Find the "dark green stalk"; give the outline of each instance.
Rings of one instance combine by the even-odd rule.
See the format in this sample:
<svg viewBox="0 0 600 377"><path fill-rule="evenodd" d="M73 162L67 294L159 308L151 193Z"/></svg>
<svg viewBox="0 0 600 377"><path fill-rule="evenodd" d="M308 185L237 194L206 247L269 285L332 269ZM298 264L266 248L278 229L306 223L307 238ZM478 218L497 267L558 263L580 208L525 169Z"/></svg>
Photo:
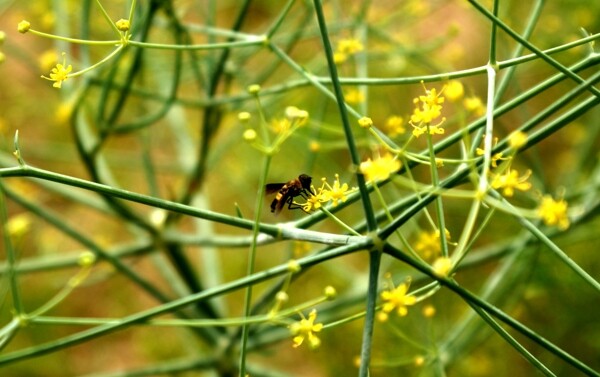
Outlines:
<svg viewBox="0 0 600 377"><path fill-rule="evenodd" d="M320 0L314 0L315 10L321 34L325 54L327 59L329 71L337 103L352 164L354 168L358 168L360 161L360 157L357 149L346 109L343 92L340 84L337 69L333 57L333 50L330 41L322 5ZM363 330L363 338L361 350L361 362L359 372L359 376L364 377L368 376L368 369L370 361L376 302L377 298L381 251L376 248L371 250L369 256L370 260L369 267L369 281L366 306L366 315ZM377 225L365 180L364 175L357 173L356 177L367 224L367 228L370 232L376 229Z"/></svg>

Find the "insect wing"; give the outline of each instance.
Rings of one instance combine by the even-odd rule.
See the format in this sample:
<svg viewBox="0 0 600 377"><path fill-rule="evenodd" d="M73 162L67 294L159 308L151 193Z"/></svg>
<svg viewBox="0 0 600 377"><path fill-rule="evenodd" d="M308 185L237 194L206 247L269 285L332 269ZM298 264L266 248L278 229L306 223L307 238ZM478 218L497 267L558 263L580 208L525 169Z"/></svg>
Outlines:
<svg viewBox="0 0 600 377"><path fill-rule="evenodd" d="M285 183L270 183L265 186L265 191L267 195L270 194L272 194L279 191L279 190L285 186Z"/></svg>

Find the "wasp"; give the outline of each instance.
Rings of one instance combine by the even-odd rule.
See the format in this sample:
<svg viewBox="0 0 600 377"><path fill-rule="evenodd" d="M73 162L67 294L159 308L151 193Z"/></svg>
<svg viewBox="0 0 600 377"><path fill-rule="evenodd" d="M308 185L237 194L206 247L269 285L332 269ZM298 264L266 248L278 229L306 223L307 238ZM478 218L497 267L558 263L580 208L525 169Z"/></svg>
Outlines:
<svg viewBox="0 0 600 377"><path fill-rule="evenodd" d="M299 205L292 203L295 197L300 196L306 199L310 195L314 195L311 189L312 178L306 174L301 174L295 179L291 180L286 183L270 183L265 186L266 194L271 194L277 192L275 197L271 204L271 212L278 214L287 203L289 209L294 209L303 208Z"/></svg>

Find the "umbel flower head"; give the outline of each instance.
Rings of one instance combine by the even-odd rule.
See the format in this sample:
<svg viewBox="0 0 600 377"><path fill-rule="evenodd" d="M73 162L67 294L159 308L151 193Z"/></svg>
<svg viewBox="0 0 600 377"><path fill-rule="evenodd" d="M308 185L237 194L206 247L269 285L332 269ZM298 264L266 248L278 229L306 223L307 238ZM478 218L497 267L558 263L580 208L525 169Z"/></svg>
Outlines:
<svg viewBox="0 0 600 377"><path fill-rule="evenodd" d="M305 212L309 212L314 209L315 210L321 208L323 204L327 203L331 201L333 206L337 206L339 202L346 202L348 194L356 190L356 188L350 188L348 184L340 182L339 174L336 174L333 186L329 184L325 178L322 179L322 184L320 188L316 189L312 186L313 195L309 195L305 203L295 203L300 205Z"/></svg>
<svg viewBox="0 0 600 377"><path fill-rule="evenodd" d="M508 169L505 174L500 174L494 175L491 184L492 188L497 189L502 189L503 195L508 197L512 197L514 193L514 190L526 191L533 187L531 183L527 181L531 174L531 170L528 170L524 175L520 177L517 171Z"/></svg>
<svg viewBox="0 0 600 377"><path fill-rule="evenodd" d="M570 225L567 213L568 203L563 199L555 200L549 195L545 195L542 199L537 211L538 215L546 225L551 226L557 225L560 230L566 230Z"/></svg>
<svg viewBox="0 0 600 377"><path fill-rule="evenodd" d="M408 312L407 306L415 305L416 301L416 297L412 295L407 295L410 285L410 280L407 281L399 285L398 287L387 290L381 291L381 299L383 300L382 311L384 315L379 317L382 321L387 319L387 314L395 310L400 317L406 316Z"/></svg>
<svg viewBox="0 0 600 377"><path fill-rule="evenodd" d="M441 95L444 90L443 88L439 93L435 88L428 90L423 83L425 94L412 99L415 107L410 119L410 123L414 127L413 134L416 138L417 137L427 132L432 135L437 134L444 134L445 130L440 125L446 120L443 117L440 122L436 124L430 124L435 120L441 116L442 105L445 100Z"/></svg>
<svg viewBox="0 0 600 377"><path fill-rule="evenodd" d="M393 173L399 170L401 166L400 160L394 158L391 154L387 153L383 156L379 157L374 160L369 159L361 163L359 167L360 172L365 175L365 179L370 182L387 179Z"/></svg>
<svg viewBox="0 0 600 377"><path fill-rule="evenodd" d="M62 82L68 80L69 74L72 70L72 66L70 65L66 66L66 55L63 51L62 55L63 57L63 63L61 64L59 63L51 70L50 77L42 76L41 77L50 81L54 81L53 87L57 88L61 88Z"/></svg>
<svg viewBox="0 0 600 377"><path fill-rule="evenodd" d="M302 318L301 320L290 325L289 328L293 336L293 347L296 348L303 344L306 339L310 348L313 349L318 348L321 343L320 339L314 334L321 331L323 327L322 323L315 324L317 313L316 309L313 309L309 314L308 318L306 318L300 313Z"/></svg>

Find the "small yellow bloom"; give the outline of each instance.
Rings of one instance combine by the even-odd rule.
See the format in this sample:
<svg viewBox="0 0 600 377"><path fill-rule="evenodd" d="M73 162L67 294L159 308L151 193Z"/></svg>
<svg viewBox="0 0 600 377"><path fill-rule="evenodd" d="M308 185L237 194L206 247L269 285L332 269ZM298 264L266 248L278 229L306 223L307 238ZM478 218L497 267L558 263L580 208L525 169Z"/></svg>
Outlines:
<svg viewBox="0 0 600 377"><path fill-rule="evenodd" d="M336 51L333 56L334 62L336 64L340 64L344 62L348 59L348 55L344 53Z"/></svg>
<svg viewBox="0 0 600 377"><path fill-rule="evenodd" d="M253 129L248 129L244 131L243 136L244 140L249 141L253 141L257 138L257 134L255 130Z"/></svg>
<svg viewBox="0 0 600 377"><path fill-rule="evenodd" d="M66 66L66 60L65 53L63 53L63 62L61 65L60 63L56 64L56 67L51 70L50 77L42 76L41 77L50 81L54 81L53 87L57 88L61 88L62 82L68 80L69 74L72 70L72 66L70 65Z"/></svg>
<svg viewBox="0 0 600 377"><path fill-rule="evenodd" d="M452 263L451 259L447 257L439 257L433 262L432 267L433 270L436 276L441 277L447 277L453 266Z"/></svg>
<svg viewBox="0 0 600 377"><path fill-rule="evenodd" d="M355 54L359 52L364 50L364 47L362 43L357 39L353 38L348 38L350 39L343 39L338 43L337 50L348 54Z"/></svg>
<svg viewBox="0 0 600 377"><path fill-rule="evenodd" d="M372 181L383 180L387 179L391 174L397 172L401 167L401 162L393 157L391 154L387 153L385 155L374 160L369 159L361 163L359 167L359 171L364 175L366 180L372 182Z"/></svg>
<svg viewBox="0 0 600 377"><path fill-rule="evenodd" d="M512 197L514 193L514 190L526 191L533 187L531 183L527 181L531 174L531 170L528 170L523 176L519 177L517 170L509 170L504 174L498 174L494 175L491 183L491 187L495 189L503 188L503 195L508 197Z"/></svg>
<svg viewBox="0 0 600 377"><path fill-rule="evenodd" d="M424 259L429 259L440 254L441 250L440 231L436 230L431 232L423 231L419 232L417 240L414 247L416 251L422 255ZM450 233L446 228L445 233L446 240L450 240Z"/></svg>
<svg viewBox="0 0 600 377"><path fill-rule="evenodd" d="M271 122L271 128L275 134L283 134L287 132L291 129L292 125L292 124L289 119L285 118L280 118L282 119L272 119Z"/></svg>
<svg viewBox="0 0 600 377"><path fill-rule="evenodd" d="M283 303L288 301L289 299L289 295L284 291L278 291L275 297L276 302Z"/></svg>
<svg viewBox="0 0 600 377"><path fill-rule="evenodd" d="M287 268L289 272L296 273L300 271L301 270L301 266L300 265L295 259L290 259L287 264Z"/></svg>
<svg viewBox="0 0 600 377"><path fill-rule="evenodd" d="M474 115L479 116L481 116L485 114L486 108L482 101L479 97L475 96L471 96L464 99L463 104L466 109L470 112L474 113Z"/></svg>
<svg viewBox="0 0 600 377"><path fill-rule="evenodd" d="M121 19L117 21L116 20L115 24L118 30L123 32L131 30L130 29L130 21L125 19Z"/></svg>
<svg viewBox="0 0 600 377"><path fill-rule="evenodd" d="M329 300L330 300L334 299L337 295L337 292L335 288L331 286L326 286L324 292L325 297Z"/></svg>
<svg viewBox="0 0 600 377"><path fill-rule="evenodd" d="M456 80L451 80L447 85L445 90L445 94L446 96L451 102L455 102L459 100L463 97L464 93L464 89L463 85L460 81Z"/></svg>
<svg viewBox="0 0 600 377"><path fill-rule="evenodd" d="M413 103L415 104L415 108L411 117L411 122L415 124L425 123L428 124L434 120L441 116L442 104L446 100L441 95L444 89L439 94L435 88L430 90L426 88L424 84L423 85L426 95L419 96L413 99Z"/></svg>
<svg viewBox="0 0 600 377"><path fill-rule="evenodd" d="M415 305L416 301L416 297L411 295L407 295L408 290L410 285L410 279L406 282L401 284L397 287L393 289L389 290L385 290L381 292L381 298L384 302L381 310L385 313L389 313L396 309L398 315L402 317L407 315L408 311L407 306Z"/></svg>
<svg viewBox="0 0 600 377"><path fill-rule="evenodd" d="M521 131L515 131L509 135L509 144L511 148L515 149L519 149L524 146L527 142L528 138L527 134Z"/></svg>
<svg viewBox="0 0 600 377"><path fill-rule="evenodd" d="M334 54L334 62L337 64L345 62L349 56L353 55L363 50L365 48L360 41L356 39L350 38L352 39L343 39L339 41Z"/></svg>
<svg viewBox="0 0 600 377"><path fill-rule="evenodd" d="M432 305L427 305L423 308L422 312L423 314L426 318L430 318L432 317L436 314L436 310L434 306Z"/></svg>
<svg viewBox="0 0 600 377"><path fill-rule="evenodd" d="M318 348L321 343L320 339L314 334L323 330L323 324L319 323L315 324L317 313L316 309L314 309L309 313L308 320L301 312L300 314L302 318L301 320L290 325L289 328L293 336L293 347L296 348L300 346L307 338L309 346L312 349Z"/></svg>
<svg viewBox="0 0 600 377"><path fill-rule="evenodd" d="M251 118L251 114L248 112L244 111L239 113L238 114L238 120L242 122L246 122L250 120Z"/></svg>
<svg viewBox="0 0 600 377"><path fill-rule="evenodd" d="M256 94L260 92L261 88L262 87L258 84L254 84L249 86L248 85L247 91L251 94Z"/></svg>
<svg viewBox="0 0 600 377"><path fill-rule="evenodd" d="M385 131L390 137L394 137L405 133L406 131L403 117L392 115L387 118L385 124Z"/></svg>
<svg viewBox="0 0 600 377"><path fill-rule="evenodd" d="M30 217L26 214L21 214L14 216L10 217L7 222L6 227L8 235L14 238L19 238L29 231L31 227L32 221Z"/></svg>
<svg viewBox="0 0 600 377"><path fill-rule="evenodd" d="M288 118L292 120L296 120L300 121L301 124L303 124L307 121L309 117L309 113L305 110L300 109L294 106L289 106L285 108L285 113Z"/></svg>
<svg viewBox="0 0 600 377"><path fill-rule="evenodd" d="M426 360L423 356L416 356L414 360L414 365L418 367L420 367L424 365Z"/></svg>
<svg viewBox="0 0 600 377"><path fill-rule="evenodd" d="M496 168L498 165L498 161L503 161L509 159L510 159L510 157L506 158L503 157L503 153L502 152L498 152L491 156L491 163L490 163L493 168ZM484 149L480 148L476 148L476 154L479 156L483 156L485 153ZM493 143L495 147L498 141L498 138L494 138Z"/></svg>
<svg viewBox="0 0 600 377"><path fill-rule="evenodd" d="M28 21L24 20L22 20L18 25L18 32L23 34L29 31L31 26L31 25Z"/></svg>
<svg viewBox="0 0 600 377"><path fill-rule="evenodd" d="M309 144L309 148L311 152L317 152L321 149L321 145L318 141L312 140Z"/></svg>
<svg viewBox="0 0 600 377"><path fill-rule="evenodd" d="M570 224L567 213L568 205L564 199L555 200L549 195L545 195L542 200L537 210L539 216L546 225L551 226L557 225L562 230L566 230Z"/></svg>
<svg viewBox="0 0 600 377"><path fill-rule="evenodd" d="M412 134L416 137L418 137L422 135L427 133L428 129L430 135L436 135L436 134L440 135L445 133L445 129L443 128L438 124L439 125L429 125L417 126L413 125L414 128Z"/></svg>
<svg viewBox="0 0 600 377"><path fill-rule="evenodd" d="M344 95L344 97L345 101L349 104L355 105L361 103L365 101L365 97L361 91L356 89L352 89L347 91Z"/></svg>
<svg viewBox="0 0 600 377"><path fill-rule="evenodd" d="M78 258L78 264L82 267L91 267L96 261L96 255L93 253L89 251L85 251L80 254Z"/></svg>
<svg viewBox="0 0 600 377"><path fill-rule="evenodd" d="M333 187L329 185L325 180L324 184L330 189L326 190L323 190L328 199L332 201L333 206L335 206L340 202L346 202L347 198L346 194L350 191L348 183L341 184L338 173L335 176L335 181Z"/></svg>
<svg viewBox="0 0 600 377"><path fill-rule="evenodd" d="M371 118L367 117L361 117L358 121L359 125L363 128L369 128L373 126L373 122Z"/></svg>

